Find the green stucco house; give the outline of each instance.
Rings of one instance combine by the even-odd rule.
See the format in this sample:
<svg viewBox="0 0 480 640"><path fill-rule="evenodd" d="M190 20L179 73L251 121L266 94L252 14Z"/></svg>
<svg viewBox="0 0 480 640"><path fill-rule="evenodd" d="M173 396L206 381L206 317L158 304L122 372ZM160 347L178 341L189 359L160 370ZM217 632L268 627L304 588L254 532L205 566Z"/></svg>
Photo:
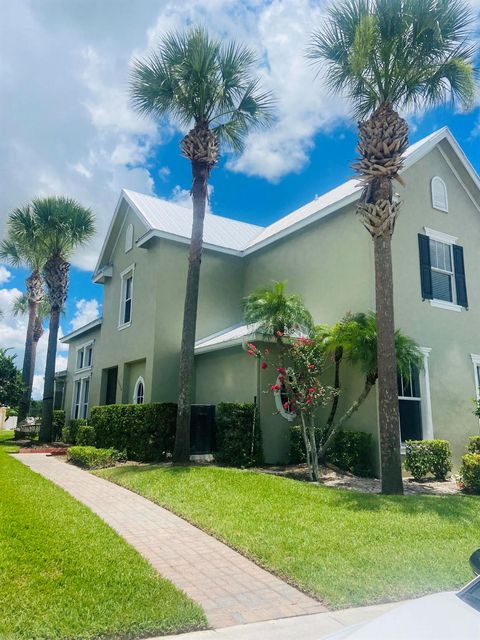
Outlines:
<svg viewBox="0 0 480 640"><path fill-rule="evenodd" d="M444 438L450 440L457 465L470 435L479 434L479 422L472 413L472 399L479 395L480 365L480 179L449 130L444 127L409 148L403 172L406 188L398 188L404 204L395 229L393 249L396 325L418 342L424 354L424 366L413 384L399 386L403 438ZM258 401L266 459L270 463L285 461L288 452L290 416L279 413L275 397L265 393L271 374L245 355L245 343L257 338L242 319L242 298L254 288L274 280L288 280L289 289L302 295L317 323L334 323L348 311L365 311L374 308L373 244L354 214L360 190L356 181L352 179L265 228L210 214L206 217L196 345L195 403L209 405L232 401ZM91 406L112 403L176 401L180 341L191 217L191 211L170 202L129 191L122 191L92 279L103 287L103 317L62 338L69 346L68 370L60 380L67 417L86 417ZM347 428L371 431L377 444L377 397L372 392ZM363 379L353 370L340 403L347 404L359 393Z"/></svg>

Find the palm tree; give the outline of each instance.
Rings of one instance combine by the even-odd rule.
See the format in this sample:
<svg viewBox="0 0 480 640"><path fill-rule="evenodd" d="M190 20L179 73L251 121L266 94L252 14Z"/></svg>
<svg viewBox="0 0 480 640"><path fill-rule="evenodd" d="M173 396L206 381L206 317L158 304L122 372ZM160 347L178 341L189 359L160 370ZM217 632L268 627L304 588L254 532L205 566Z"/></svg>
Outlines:
<svg viewBox="0 0 480 640"><path fill-rule="evenodd" d="M365 313L349 314L340 322L330 327L326 326L316 327L316 338L320 341L327 356L332 354L335 365L335 377L334 388L337 392L341 390L340 377L341 362L346 361L355 366L359 367L364 377L364 385L359 395L340 418L335 422L338 405L338 392L333 397L331 410L319 441L318 451L320 460L324 459L327 451L335 435L359 408L366 399L379 378L377 350L378 345L377 318L374 312ZM394 333L394 340L397 369L404 379L409 379L413 368L421 369L423 361L422 354L416 342L397 329Z"/></svg>
<svg viewBox="0 0 480 640"><path fill-rule="evenodd" d="M40 440L47 441L51 438L53 411L54 377L60 314L64 306L68 292L69 259L77 247L85 244L95 233L93 213L72 199L64 197L49 197L34 200L32 206L43 250L47 257L43 269L43 274L47 288L50 313L48 346L45 373Z"/></svg>
<svg viewBox="0 0 480 640"><path fill-rule="evenodd" d="M346 95L352 104L354 116L360 118L358 151L360 156L354 167L364 188L356 210L374 242L375 283L378 336L379 417L382 493L402 493L399 423L394 336L393 283L391 249L391 239L400 204L393 191L393 179L403 182L399 176L408 142L408 126L395 109L435 106L448 99L457 100L464 106L471 105L475 91L473 60L476 48L470 43L472 17L466 0L342 0L330 7L326 22L312 37L307 56L320 67L331 90Z"/></svg>
<svg viewBox="0 0 480 640"><path fill-rule="evenodd" d="M267 335L276 337L277 341L281 342L283 336L291 335L300 330L307 333L312 333L314 325L311 314L306 308L301 297L297 294L286 294L286 281L280 282L276 281L270 286L261 286L245 297L243 305L245 321L250 324L258 324L261 332Z"/></svg>
<svg viewBox="0 0 480 640"><path fill-rule="evenodd" d="M167 34L153 53L144 60L134 60L130 86L133 106L139 113L161 119L168 116L184 128L192 127L181 143L182 154L191 161L192 179L193 218L184 309L179 378L179 394L175 446L173 459L177 462L188 462L190 454L190 417L199 281L203 239L203 229L209 176L212 169L218 161L221 142L234 151L242 151L247 132L254 127L266 124L271 117L272 100L270 94L259 91L259 82L251 75L256 56L248 49L234 43L225 44L211 37L204 28L196 27L183 32Z"/></svg>
<svg viewBox="0 0 480 640"><path fill-rule="evenodd" d="M25 314L28 308L28 319L22 371L22 377L24 388L19 404L19 422L25 419L29 413L36 354L35 329L37 321L39 307L44 297L44 284L41 272L46 258L39 238L36 219L31 204L12 211L7 222L7 237L0 245L0 259L4 260L16 267L22 266L28 268L30 273L26 280L25 307Z"/></svg>

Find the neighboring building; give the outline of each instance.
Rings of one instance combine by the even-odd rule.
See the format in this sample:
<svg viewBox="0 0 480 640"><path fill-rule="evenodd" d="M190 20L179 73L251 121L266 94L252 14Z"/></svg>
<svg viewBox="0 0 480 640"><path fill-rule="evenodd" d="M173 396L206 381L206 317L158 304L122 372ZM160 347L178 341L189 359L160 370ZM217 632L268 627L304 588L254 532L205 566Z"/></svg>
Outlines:
<svg viewBox="0 0 480 640"><path fill-rule="evenodd" d="M480 180L450 132L445 127L408 148L403 175L407 188L399 188L403 204L393 239L393 252L396 325L421 345L425 364L411 384L399 382L402 437L450 439L457 463L469 436L479 433L479 423L472 413L472 398L479 394L480 376ZM262 392L270 381L269 371L260 371L257 362L247 357L242 346L253 337L242 321L242 298L256 287L274 280L287 280L290 291L300 293L317 323L334 323L348 311L357 312L374 308L373 242L354 214L360 190L353 179L265 228L213 215L206 216L197 328L195 404L216 404L222 401L254 401L259 403L266 461L283 462L288 452L289 416L279 415L275 403L278 399ZM176 400L180 341L192 212L173 203L123 190L92 279L104 286L103 317L62 338L70 346L64 403L68 417L86 417L91 405ZM377 398L373 391L347 427L370 431L377 442ZM345 407L358 393L363 383L359 373L352 371L340 403Z"/></svg>

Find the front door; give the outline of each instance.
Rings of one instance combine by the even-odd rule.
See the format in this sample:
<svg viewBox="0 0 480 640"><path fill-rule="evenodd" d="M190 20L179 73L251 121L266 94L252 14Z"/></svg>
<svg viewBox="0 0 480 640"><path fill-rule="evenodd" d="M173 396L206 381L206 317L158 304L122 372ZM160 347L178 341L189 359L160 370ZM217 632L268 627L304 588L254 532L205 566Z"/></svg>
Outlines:
<svg viewBox="0 0 480 640"><path fill-rule="evenodd" d="M116 404L116 394L118 371L118 367L114 367L107 370L106 393L105 404L107 405Z"/></svg>

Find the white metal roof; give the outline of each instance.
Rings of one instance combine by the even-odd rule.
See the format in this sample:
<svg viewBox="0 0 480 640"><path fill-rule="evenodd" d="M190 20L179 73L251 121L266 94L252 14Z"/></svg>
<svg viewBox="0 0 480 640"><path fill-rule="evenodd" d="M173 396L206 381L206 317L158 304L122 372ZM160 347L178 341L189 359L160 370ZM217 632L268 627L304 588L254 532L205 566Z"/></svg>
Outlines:
<svg viewBox="0 0 480 640"><path fill-rule="evenodd" d="M102 318L100 317L81 327L67 334L60 339L60 342L64 343L68 343L70 340L75 338L93 329L102 324Z"/></svg>
<svg viewBox="0 0 480 640"><path fill-rule="evenodd" d="M195 346L195 353L198 354L218 349L242 344L248 339L253 340L259 324L248 325L244 324L233 325L218 332L196 341Z"/></svg>

